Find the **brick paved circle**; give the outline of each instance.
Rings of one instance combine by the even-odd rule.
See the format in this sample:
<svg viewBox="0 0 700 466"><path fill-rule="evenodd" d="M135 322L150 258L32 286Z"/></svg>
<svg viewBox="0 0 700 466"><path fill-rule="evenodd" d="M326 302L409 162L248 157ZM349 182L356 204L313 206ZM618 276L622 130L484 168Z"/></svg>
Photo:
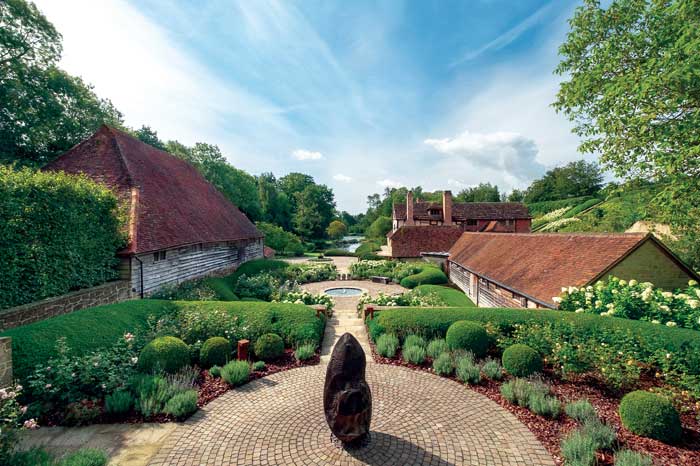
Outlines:
<svg viewBox="0 0 700 466"><path fill-rule="evenodd" d="M453 381L422 372L394 366L374 364L368 365L367 373L373 396L373 415L370 442L364 447L347 451L332 440L323 415L322 391L326 365L322 365L294 369L261 379L231 391L214 401L177 428L151 462L152 466L173 465L353 465L357 464L380 465L554 465L551 457L528 429L509 413L487 398Z"/></svg>

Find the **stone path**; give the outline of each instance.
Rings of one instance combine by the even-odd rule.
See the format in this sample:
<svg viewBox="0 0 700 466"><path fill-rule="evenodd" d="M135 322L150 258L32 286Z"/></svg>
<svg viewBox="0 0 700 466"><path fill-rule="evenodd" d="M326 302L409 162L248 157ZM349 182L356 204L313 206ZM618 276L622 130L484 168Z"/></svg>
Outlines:
<svg viewBox="0 0 700 466"><path fill-rule="evenodd" d="M529 430L511 414L489 399L456 382L427 373L396 366L373 364L367 366L367 379L373 395L373 415L369 444L357 449L344 449L332 439L324 417L322 396L326 364L289 370L260 379L228 392L205 407L177 428L151 462L151 466L220 465L397 465L476 465L481 466L554 465L552 458Z"/></svg>

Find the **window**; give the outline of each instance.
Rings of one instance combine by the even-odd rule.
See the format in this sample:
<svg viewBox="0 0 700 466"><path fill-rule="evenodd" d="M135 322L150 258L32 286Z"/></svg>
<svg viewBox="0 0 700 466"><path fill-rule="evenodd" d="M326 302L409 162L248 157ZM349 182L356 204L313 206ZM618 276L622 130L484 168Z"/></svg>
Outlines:
<svg viewBox="0 0 700 466"><path fill-rule="evenodd" d="M441 215L441 210L439 209L429 209L429 214L432 215Z"/></svg>
<svg viewBox="0 0 700 466"><path fill-rule="evenodd" d="M474 219L470 219L465 223L469 226L475 226L477 225L477 221Z"/></svg>
<svg viewBox="0 0 700 466"><path fill-rule="evenodd" d="M153 255L154 257L154 262L156 262L161 260L165 260L166 256L166 251L162 250L164 251L159 251L154 253Z"/></svg>

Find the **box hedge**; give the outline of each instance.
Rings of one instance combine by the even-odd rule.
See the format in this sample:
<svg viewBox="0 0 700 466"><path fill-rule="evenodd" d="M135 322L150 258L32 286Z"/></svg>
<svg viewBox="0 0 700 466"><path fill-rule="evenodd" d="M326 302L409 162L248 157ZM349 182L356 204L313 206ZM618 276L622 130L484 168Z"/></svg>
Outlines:
<svg viewBox="0 0 700 466"><path fill-rule="evenodd" d="M411 289L421 285L427 284L438 285L447 283L448 279L445 273L437 267L426 267L419 272L415 274L407 276L400 281L401 286Z"/></svg>
<svg viewBox="0 0 700 466"><path fill-rule="evenodd" d="M111 191L83 176L75 176L51 172L38 172L27 169L15 170L0 165L0 261L3 265L0 283L0 309L12 307L103 283L118 277L116 251L125 244L125 238L121 231L117 199Z"/></svg>

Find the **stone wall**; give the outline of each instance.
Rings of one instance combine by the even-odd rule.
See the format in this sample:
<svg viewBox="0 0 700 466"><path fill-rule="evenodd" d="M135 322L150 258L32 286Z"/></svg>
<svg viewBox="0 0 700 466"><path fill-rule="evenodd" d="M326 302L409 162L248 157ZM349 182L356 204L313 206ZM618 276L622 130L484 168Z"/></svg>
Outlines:
<svg viewBox="0 0 700 466"><path fill-rule="evenodd" d="M9 386L13 383L12 360L12 348L11 343L12 339L9 337L0 337L0 388L4 388Z"/></svg>
<svg viewBox="0 0 700 466"><path fill-rule="evenodd" d="M115 303L130 299L131 294L129 281L119 280L94 287L80 290L63 295L11 308L0 310L0 331L24 325L81 309L95 306Z"/></svg>

